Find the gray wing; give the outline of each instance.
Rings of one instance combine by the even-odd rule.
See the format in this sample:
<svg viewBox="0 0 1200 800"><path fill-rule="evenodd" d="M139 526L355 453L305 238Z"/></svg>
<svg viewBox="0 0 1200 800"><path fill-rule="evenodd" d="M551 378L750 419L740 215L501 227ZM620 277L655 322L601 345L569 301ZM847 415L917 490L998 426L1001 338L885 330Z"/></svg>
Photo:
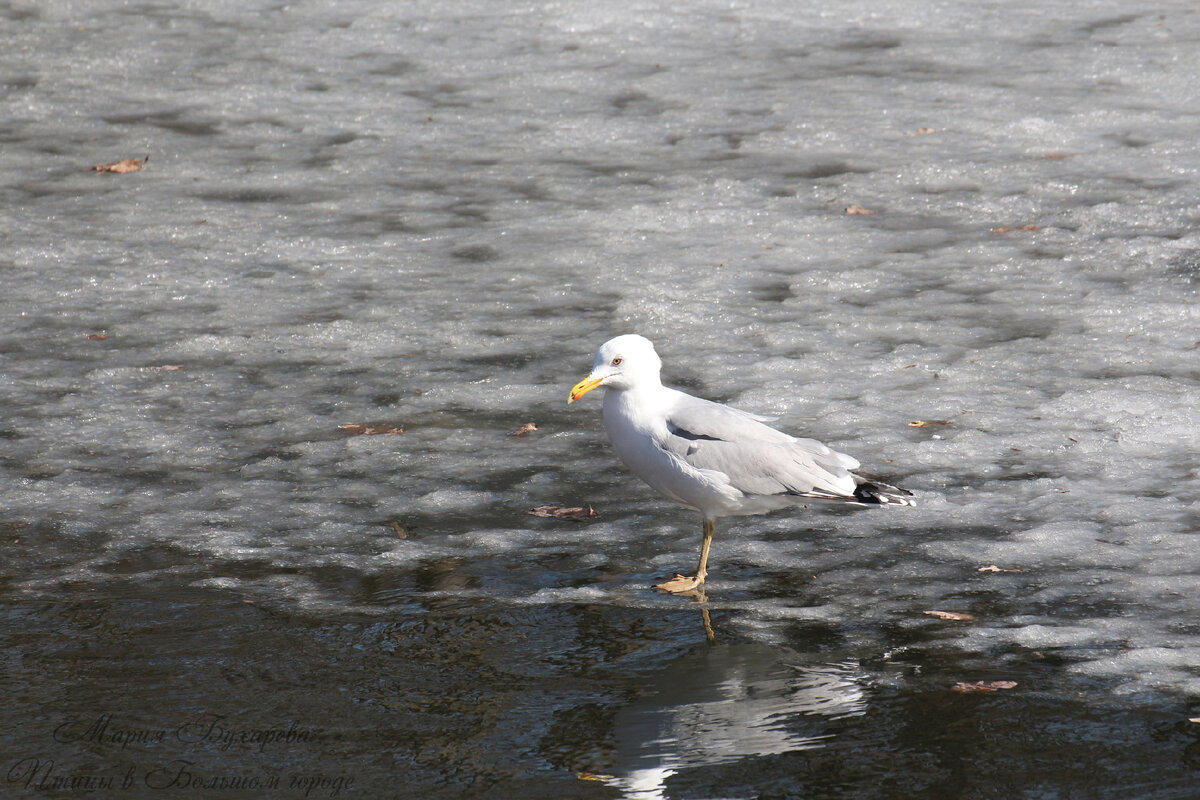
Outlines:
<svg viewBox="0 0 1200 800"><path fill-rule="evenodd" d="M855 459L832 450L816 440L795 438L763 424L753 415L715 403L680 393L678 402L667 414L667 437L662 447L695 468L712 470L725 474L734 487L749 495L789 494L816 498L853 500L858 482L850 471L860 466Z"/></svg>

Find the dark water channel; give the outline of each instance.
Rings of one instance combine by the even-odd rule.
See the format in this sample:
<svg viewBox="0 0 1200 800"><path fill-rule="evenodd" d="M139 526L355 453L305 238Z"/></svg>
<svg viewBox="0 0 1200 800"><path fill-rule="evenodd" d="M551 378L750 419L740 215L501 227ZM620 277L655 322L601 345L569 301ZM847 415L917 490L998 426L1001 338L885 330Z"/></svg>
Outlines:
<svg viewBox="0 0 1200 800"><path fill-rule="evenodd" d="M410 599L381 615L308 616L211 592L132 585L125 591L65 591L57 602L4 603L6 695L3 739L5 795L81 797L342 797L1015 798L1194 798L1200 736L1181 704L1102 701L1103 685L1064 676L1055 660L1038 653L1009 654L1003 667L939 646L937 634L880 630L868 654L852 625L797 624L776 644L755 643L731 631L738 613L687 601L644 609L592 603L527 606L442 596ZM956 681L994 679L1016 680L1016 688L984 693L953 692ZM435 584L448 565L427 564L395 580ZM346 591L380 592L348 581Z"/></svg>

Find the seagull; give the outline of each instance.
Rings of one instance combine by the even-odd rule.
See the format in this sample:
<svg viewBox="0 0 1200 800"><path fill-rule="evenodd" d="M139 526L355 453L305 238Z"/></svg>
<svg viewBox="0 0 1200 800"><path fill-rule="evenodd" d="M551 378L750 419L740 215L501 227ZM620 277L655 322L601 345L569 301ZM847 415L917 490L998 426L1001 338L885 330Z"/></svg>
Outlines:
<svg viewBox="0 0 1200 800"><path fill-rule="evenodd" d="M691 592L705 583L711 543L718 517L760 514L799 503L816 501L857 506L914 505L912 493L857 471L860 462L813 439L796 438L763 423L769 419L663 386L660 377L662 363L651 341L634 333L607 340L597 351L591 373L570 390L568 405L600 386L607 390L603 402L603 420L615 454L636 475L670 500L702 513L703 533L699 562L694 576L677 575L654 588L667 593Z"/></svg>

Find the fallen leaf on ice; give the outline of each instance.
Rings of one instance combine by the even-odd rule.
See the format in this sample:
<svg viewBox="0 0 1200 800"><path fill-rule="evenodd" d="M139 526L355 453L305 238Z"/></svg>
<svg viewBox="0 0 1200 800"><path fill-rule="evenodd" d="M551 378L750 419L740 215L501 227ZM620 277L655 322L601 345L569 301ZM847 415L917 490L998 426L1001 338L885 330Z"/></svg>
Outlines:
<svg viewBox="0 0 1200 800"><path fill-rule="evenodd" d="M967 693L982 693L1014 688L1018 685L1015 681L1003 680L994 680L992 681L984 681L956 682L951 688L952 691Z"/></svg>
<svg viewBox="0 0 1200 800"><path fill-rule="evenodd" d="M954 424L950 421L942 420L918 420L909 422L908 425L912 427L920 428L938 426L950 426Z"/></svg>
<svg viewBox="0 0 1200 800"><path fill-rule="evenodd" d="M404 433L404 428L387 424L376 425L358 424L353 424L339 425L337 430L353 435L394 435Z"/></svg>
<svg viewBox="0 0 1200 800"><path fill-rule="evenodd" d="M536 423L526 423L516 430L507 435L511 437L525 437L530 433L538 430Z"/></svg>
<svg viewBox="0 0 1200 800"><path fill-rule="evenodd" d="M126 158L113 162L97 165L90 168L90 171L104 172L121 174L139 171L143 169L149 158L148 154L146 157L139 159Z"/></svg>
<svg viewBox="0 0 1200 800"><path fill-rule="evenodd" d="M926 127L919 128L914 132L907 132L905 136L912 137L923 135L927 135L935 133L937 129Z"/></svg>
<svg viewBox="0 0 1200 800"><path fill-rule="evenodd" d="M393 529L398 538L403 539L407 539L408 535L406 529L397 522L393 521L388 523L388 527Z"/></svg>
<svg viewBox="0 0 1200 800"><path fill-rule="evenodd" d="M1032 225L1025 225L1027 226L1013 227L1001 227L989 229L993 233L1002 234L1017 231L1035 231L1040 230L1040 226Z"/></svg>
<svg viewBox="0 0 1200 800"><path fill-rule="evenodd" d="M535 516L567 520L581 521L598 517L598 513L591 507L565 507L549 505L530 509L527 513Z"/></svg>
<svg viewBox="0 0 1200 800"><path fill-rule="evenodd" d="M873 215L877 213L876 211L865 208L855 204L853 204L845 208L845 213L849 215Z"/></svg>
<svg viewBox="0 0 1200 800"><path fill-rule="evenodd" d="M93 333L91 334L87 334L85 338L92 341L98 341L105 340L109 338L107 334L99 333Z"/></svg>
<svg viewBox="0 0 1200 800"><path fill-rule="evenodd" d="M928 610L923 612L924 614L934 616L944 620L965 621L969 621L974 619L973 615L967 613L935 610Z"/></svg>
<svg viewBox="0 0 1200 800"><path fill-rule="evenodd" d="M1018 567L1016 568L1002 568L994 564L987 566L978 568L977 571L982 572L1005 573L1022 573L1026 571Z"/></svg>

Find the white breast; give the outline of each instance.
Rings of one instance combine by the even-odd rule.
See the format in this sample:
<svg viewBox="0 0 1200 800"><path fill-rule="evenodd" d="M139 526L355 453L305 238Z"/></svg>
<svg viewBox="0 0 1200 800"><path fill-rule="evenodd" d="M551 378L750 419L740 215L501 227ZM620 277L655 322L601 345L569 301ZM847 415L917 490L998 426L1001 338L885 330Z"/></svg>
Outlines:
<svg viewBox="0 0 1200 800"><path fill-rule="evenodd" d="M741 513L740 503L746 495L730 485L726 476L717 471L695 469L659 446L668 434L665 422L665 405L671 402L670 391L657 386L658 391L607 391L604 402L603 413L606 429L614 450L622 462L635 474L653 488L674 501L700 511L710 517Z"/></svg>

